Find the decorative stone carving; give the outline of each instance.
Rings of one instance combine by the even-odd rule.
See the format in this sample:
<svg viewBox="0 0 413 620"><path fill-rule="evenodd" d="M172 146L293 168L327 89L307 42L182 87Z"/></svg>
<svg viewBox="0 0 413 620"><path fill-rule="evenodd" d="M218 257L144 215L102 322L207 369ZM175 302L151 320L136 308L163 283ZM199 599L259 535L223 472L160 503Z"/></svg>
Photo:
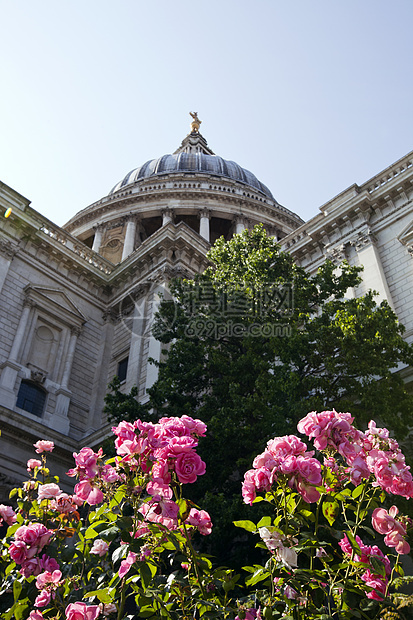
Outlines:
<svg viewBox="0 0 413 620"><path fill-rule="evenodd" d="M352 247L355 247L356 251L358 252L365 247L372 243L375 243L376 239L374 234L370 231L364 233L360 233L357 237L353 239L349 242Z"/></svg>
<svg viewBox="0 0 413 620"><path fill-rule="evenodd" d="M325 248L326 250L326 254L329 259L336 264L340 264L342 262L347 259L346 252L346 248L345 244L341 244L340 246L334 247Z"/></svg>
<svg viewBox="0 0 413 620"><path fill-rule="evenodd" d="M16 253L18 248L18 246L10 241L6 239L2 238L0 238L0 254L4 256L6 259L11 261Z"/></svg>
<svg viewBox="0 0 413 620"><path fill-rule="evenodd" d="M40 384L44 384L45 381L48 373L40 369L33 367L32 368L30 364L27 365L30 367L30 377L33 382Z"/></svg>

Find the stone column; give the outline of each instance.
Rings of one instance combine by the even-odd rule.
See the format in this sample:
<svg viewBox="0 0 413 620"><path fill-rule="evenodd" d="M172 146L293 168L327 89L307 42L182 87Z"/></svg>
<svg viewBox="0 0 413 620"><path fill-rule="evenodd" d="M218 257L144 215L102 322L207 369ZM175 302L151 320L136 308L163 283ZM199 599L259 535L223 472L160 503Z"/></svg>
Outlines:
<svg viewBox="0 0 413 620"><path fill-rule="evenodd" d="M168 208L167 208L162 211L162 227L170 222L173 222L173 213L172 209Z"/></svg>
<svg viewBox="0 0 413 620"><path fill-rule="evenodd" d="M32 309L36 306L34 302L31 298L26 298L23 305L23 311L21 315L19 323L12 346L9 357L9 361L17 361L19 352L25 335L28 319Z"/></svg>
<svg viewBox="0 0 413 620"><path fill-rule="evenodd" d="M13 408L15 404L15 396L14 388L18 373L21 367L18 361L21 348L26 334L28 321L32 309L35 305L34 301L27 297L24 302L23 309L13 342L9 357L3 366L2 373L0 379L0 395L1 403L8 407Z"/></svg>
<svg viewBox="0 0 413 620"><path fill-rule="evenodd" d="M347 260L347 250L346 245L342 244L334 248L326 248L326 258L330 260L336 264L335 272L338 276L342 274L341 263L345 260ZM349 287L346 291L345 296L347 299L356 297L355 291L353 287Z"/></svg>
<svg viewBox="0 0 413 620"><path fill-rule="evenodd" d="M235 227L235 234L239 234L243 232L247 227L247 221L245 217L241 215L236 215L234 219Z"/></svg>
<svg viewBox="0 0 413 620"><path fill-rule="evenodd" d="M0 293L1 291L5 280L12 260L17 250L17 246L5 239L0 239Z"/></svg>
<svg viewBox="0 0 413 620"><path fill-rule="evenodd" d="M105 227L103 224L98 224L93 227L95 231L95 234L92 247L92 250L98 253L99 252L102 241L104 231Z"/></svg>
<svg viewBox="0 0 413 620"><path fill-rule="evenodd" d="M200 221L199 232L200 236L204 238L209 244L210 240L210 210L205 208L199 212L199 217Z"/></svg>
<svg viewBox="0 0 413 620"><path fill-rule="evenodd" d="M51 427L63 433L68 433L70 427L70 423L68 417L68 411L70 403L71 392L68 387L71 373L77 340L80 333L80 328L74 326L71 330L71 334L62 378L61 385L56 391L56 404L54 416L51 416L49 423Z"/></svg>
<svg viewBox="0 0 413 620"><path fill-rule="evenodd" d="M148 298L147 300L148 289L147 285L139 288L133 293L134 303L134 309L131 324L131 335L129 353L129 359L126 379L125 390L130 391L132 387L139 384L139 379L142 372L143 343L146 326L148 319Z"/></svg>
<svg viewBox="0 0 413 620"><path fill-rule="evenodd" d="M76 345L78 336L80 335L80 329L74 326L71 330L71 334L67 353L61 385L62 387L67 388L69 383L72 367Z"/></svg>
<svg viewBox="0 0 413 620"><path fill-rule="evenodd" d="M364 271L362 274L364 283L368 289L375 290L378 294L378 302L385 300L388 302L392 309L394 309L393 303L376 244L376 240L370 229L365 233L360 233L356 239L350 242L357 252L360 264L364 266ZM368 277L368 281L363 278Z"/></svg>
<svg viewBox="0 0 413 620"><path fill-rule="evenodd" d="M104 418L103 411L105 394L107 393L108 371L111 355L114 333L115 323L117 319L115 311L111 309L103 312L103 317L104 323L101 328L101 332L99 340L99 348L97 358L97 362L92 386L91 403L88 418L86 434L101 429L104 423Z"/></svg>
<svg viewBox="0 0 413 620"><path fill-rule="evenodd" d="M127 219L127 224L125 236L122 256L121 261L125 260L134 250L136 232L137 222L135 216L130 215Z"/></svg>

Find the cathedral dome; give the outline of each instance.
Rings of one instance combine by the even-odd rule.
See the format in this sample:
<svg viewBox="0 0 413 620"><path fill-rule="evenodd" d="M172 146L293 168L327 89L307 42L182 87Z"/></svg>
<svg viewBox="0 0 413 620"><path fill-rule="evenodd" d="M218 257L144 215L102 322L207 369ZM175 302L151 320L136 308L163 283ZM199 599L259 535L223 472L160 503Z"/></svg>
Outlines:
<svg viewBox="0 0 413 620"><path fill-rule="evenodd" d="M243 168L235 162L226 160L219 156L202 152L185 152L181 151L172 154L168 154L156 159L149 160L141 166L132 170L119 182L113 187L109 193L110 196L118 191L138 183L143 179L156 178L167 174L169 175L186 173L205 174L226 178L246 185L263 194L272 200L274 200L272 193L264 184L260 182L254 174Z"/></svg>
<svg viewBox="0 0 413 620"><path fill-rule="evenodd" d="M233 161L227 160L215 154L199 131L200 121L196 113L190 113L193 119L190 132L175 152L151 160L132 170L112 188L106 196L79 212L65 225L65 229L95 251L115 264L123 261L139 247L149 246L159 235L196 233L195 240L201 238L208 243L214 243L220 236L229 239L234 234L259 223L263 224L268 232L280 239L302 224L302 220L275 200L270 190L252 173Z"/></svg>

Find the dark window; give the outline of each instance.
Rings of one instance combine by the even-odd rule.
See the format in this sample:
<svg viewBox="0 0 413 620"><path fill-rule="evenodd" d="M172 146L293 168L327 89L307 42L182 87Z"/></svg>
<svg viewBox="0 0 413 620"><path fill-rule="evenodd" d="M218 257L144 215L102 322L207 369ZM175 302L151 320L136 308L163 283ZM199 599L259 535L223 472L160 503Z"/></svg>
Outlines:
<svg viewBox="0 0 413 620"><path fill-rule="evenodd" d="M21 383L17 398L16 406L41 418L43 412L46 398L46 392L35 384L31 382L23 380Z"/></svg>
<svg viewBox="0 0 413 620"><path fill-rule="evenodd" d="M128 357L118 362L117 376L121 382L126 380L127 373L128 363L129 358Z"/></svg>

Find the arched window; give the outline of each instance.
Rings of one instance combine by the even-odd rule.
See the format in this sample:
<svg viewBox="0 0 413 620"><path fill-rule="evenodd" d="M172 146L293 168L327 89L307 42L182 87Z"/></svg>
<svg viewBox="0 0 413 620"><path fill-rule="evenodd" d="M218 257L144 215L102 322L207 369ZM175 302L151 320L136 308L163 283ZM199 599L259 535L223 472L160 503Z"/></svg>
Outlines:
<svg viewBox="0 0 413 620"><path fill-rule="evenodd" d="M22 380L19 390L17 398L16 406L37 416L41 417L43 413L46 397L46 391L34 383L26 380Z"/></svg>

